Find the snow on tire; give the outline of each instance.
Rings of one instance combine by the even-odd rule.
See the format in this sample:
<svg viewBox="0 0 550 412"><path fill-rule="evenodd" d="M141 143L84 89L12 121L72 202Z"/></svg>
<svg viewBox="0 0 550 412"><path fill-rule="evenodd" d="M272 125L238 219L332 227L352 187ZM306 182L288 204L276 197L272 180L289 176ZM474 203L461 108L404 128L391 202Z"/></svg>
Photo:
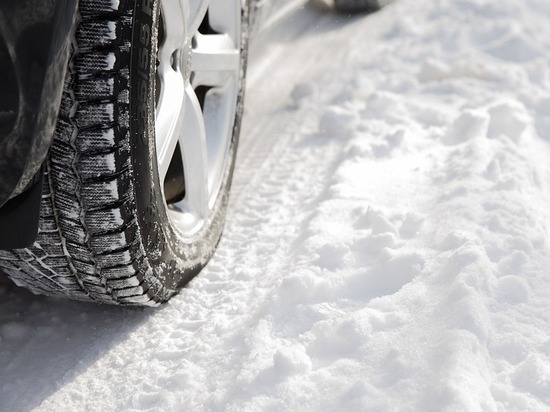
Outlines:
<svg viewBox="0 0 550 412"><path fill-rule="evenodd" d="M79 19L74 36L54 142L47 160L38 239L31 248L0 252L0 267L16 283L36 293L113 304L154 305L167 300L198 273L212 255L221 235L240 127L247 46L248 7L239 0L217 0L194 2L195 10L190 10L188 0L142 0L113 2L109 0L79 0ZM205 116L221 123L213 126L205 124ZM169 94L175 87L181 87L182 95ZM179 22L185 25L184 29L171 32Z"/></svg>

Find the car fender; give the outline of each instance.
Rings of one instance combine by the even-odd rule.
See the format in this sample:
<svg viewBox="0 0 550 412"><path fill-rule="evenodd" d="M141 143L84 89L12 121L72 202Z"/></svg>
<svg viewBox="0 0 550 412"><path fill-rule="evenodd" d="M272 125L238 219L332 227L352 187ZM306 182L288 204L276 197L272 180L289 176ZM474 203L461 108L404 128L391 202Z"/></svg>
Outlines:
<svg viewBox="0 0 550 412"><path fill-rule="evenodd" d="M78 0L1 0L0 5L0 81L2 85L0 96L0 250L24 247L32 243L37 235L42 184L42 166L51 145L58 115L70 48L71 31L75 23Z"/></svg>
<svg viewBox="0 0 550 412"><path fill-rule="evenodd" d="M5 88L0 95L0 205L20 194L31 185L45 158L53 137L63 86L69 50L70 33L76 17L77 0L1 0L0 5L0 77Z"/></svg>

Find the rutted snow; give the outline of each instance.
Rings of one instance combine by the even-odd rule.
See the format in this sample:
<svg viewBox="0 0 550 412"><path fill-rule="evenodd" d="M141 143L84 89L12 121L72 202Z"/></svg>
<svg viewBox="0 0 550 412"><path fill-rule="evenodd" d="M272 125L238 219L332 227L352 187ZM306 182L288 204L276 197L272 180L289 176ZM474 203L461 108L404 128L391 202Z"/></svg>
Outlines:
<svg viewBox="0 0 550 412"><path fill-rule="evenodd" d="M162 309L144 311L120 310L33 297L6 283L0 292L0 409L5 410L210 410L543 410L550 408L550 233L550 138L550 3L537 0L431 0L401 0L374 15L346 20L314 7L301 10L263 37L252 68L247 117L225 235L211 264L189 287Z"/></svg>

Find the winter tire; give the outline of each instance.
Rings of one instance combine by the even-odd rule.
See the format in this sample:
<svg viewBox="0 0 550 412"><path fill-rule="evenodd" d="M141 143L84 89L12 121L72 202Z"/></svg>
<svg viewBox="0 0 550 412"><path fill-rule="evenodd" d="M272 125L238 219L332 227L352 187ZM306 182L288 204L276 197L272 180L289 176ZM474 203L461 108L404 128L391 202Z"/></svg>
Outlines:
<svg viewBox="0 0 550 412"><path fill-rule="evenodd" d="M31 248L0 252L0 266L16 283L36 293L113 304L154 305L170 298L202 269L213 253L221 235L237 145L242 110L248 30L248 6L245 0L80 0L79 13L56 132L46 166L38 239Z"/></svg>

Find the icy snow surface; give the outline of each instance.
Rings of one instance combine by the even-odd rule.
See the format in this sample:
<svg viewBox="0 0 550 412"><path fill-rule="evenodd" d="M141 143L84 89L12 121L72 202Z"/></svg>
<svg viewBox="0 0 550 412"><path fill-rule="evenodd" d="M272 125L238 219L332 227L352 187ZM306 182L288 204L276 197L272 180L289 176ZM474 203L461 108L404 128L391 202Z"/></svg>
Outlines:
<svg viewBox="0 0 550 412"><path fill-rule="evenodd" d="M550 2L543 0L401 0L377 14L349 19L337 16L316 5L298 11L260 37L254 50L241 152L224 238L210 266L177 297L160 309L140 311L64 302L33 296L3 281L0 294L0 409L53 411L182 410L246 411L347 410L549 410L550 402Z"/></svg>

